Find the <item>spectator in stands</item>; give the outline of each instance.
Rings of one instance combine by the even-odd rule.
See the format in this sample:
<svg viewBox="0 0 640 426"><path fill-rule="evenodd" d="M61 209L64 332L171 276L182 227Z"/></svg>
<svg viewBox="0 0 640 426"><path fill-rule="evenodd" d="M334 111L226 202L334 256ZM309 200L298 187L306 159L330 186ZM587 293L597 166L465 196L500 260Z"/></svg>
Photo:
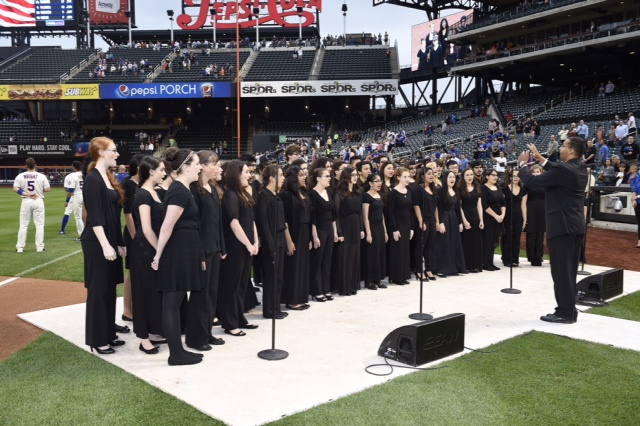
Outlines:
<svg viewBox="0 0 640 426"><path fill-rule="evenodd" d="M548 161L557 162L559 157L559 152L558 154L559 148L558 143L556 140L555 135L551 135L547 150L547 158L550 160Z"/></svg>
<svg viewBox="0 0 640 426"><path fill-rule="evenodd" d="M614 92L615 88L615 86L611 79L610 79L605 87L605 96L609 96Z"/></svg>
<svg viewBox="0 0 640 426"><path fill-rule="evenodd" d="M634 142L634 136L629 135L627 138L627 143L622 146L621 150L624 160L630 164L637 164L638 155L640 154L640 148L637 143Z"/></svg>
<svg viewBox="0 0 640 426"><path fill-rule="evenodd" d="M584 162L588 165L593 164L595 163L596 151L596 149L594 145L594 141L595 140L591 139L587 141L587 147L585 150L583 157Z"/></svg>
<svg viewBox="0 0 640 426"><path fill-rule="evenodd" d="M577 133L577 136L581 138L586 140L589 135L589 130L588 126L584 123L584 120L580 120L579 124L576 129Z"/></svg>
<svg viewBox="0 0 640 426"><path fill-rule="evenodd" d="M540 136L541 132L541 127L538 121L536 120L535 120L533 125L532 134L533 132L533 137L536 141Z"/></svg>
<svg viewBox="0 0 640 426"><path fill-rule="evenodd" d="M604 98L605 96L605 86L603 82L601 82L598 91L598 96Z"/></svg>
<svg viewBox="0 0 640 426"><path fill-rule="evenodd" d="M605 137L607 145L613 147L615 143L615 138L616 124L612 124L611 123L610 128Z"/></svg>
<svg viewBox="0 0 640 426"><path fill-rule="evenodd" d="M598 179L598 185L603 186L613 186L615 183L615 179L616 173L613 167L611 159L606 159L604 165L600 171Z"/></svg>
<svg viewBox="0 0 640 426"><path fill-rule="evenodd" d="M518 120L515 128L516 134L520 135L523 133L524 129L524 125L521 120Z"/></svg>
<svg viewBox="0 0 640 426"><path fill-rule="evenodd" d="M527 118L525 123L524 124L523 130L525 137L530 137L533 125L530 118Z"/></svg>
<svg viewBox="0 0 640 426"><path fill-rule="evenodd" d="M636 121L633 112L629 112L627 124L629 135L635 135L637 132Z"/></svg>
<svg viewBox="0 0 640 426"><path fill-rule="evenodd" d="M624 121L620 121L618 125L615 130L615 144L619 147L626 143L626 140L629 133L629 130L627 125Z"/></svg>
<svg viewBox="0 0 640 426"><path fill-rule="evenodd" d="M603 167L605 166L605 162L609 159L609 148L605 141L603 140L600 145L600 148L598 156L599 160L599 164Z"/></svg>

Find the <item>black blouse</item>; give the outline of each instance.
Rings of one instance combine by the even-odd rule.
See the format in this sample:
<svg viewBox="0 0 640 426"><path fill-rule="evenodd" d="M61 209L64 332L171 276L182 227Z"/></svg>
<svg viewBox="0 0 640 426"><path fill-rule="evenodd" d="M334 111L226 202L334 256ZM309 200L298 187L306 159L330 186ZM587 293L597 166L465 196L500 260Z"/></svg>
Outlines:
<svg viewBox="0 0 640 426"><path fill-rule="evenodd" d="M170 186L164 198L163 203L165 209L172 205L180 207L184 209L181 215L174 226L174 230L184 230L188 229L199 230L198 209L192 194L180 181L174 181Z"/></svg>
<svg viewBox="0 0 640 426"><path fill-rule="evenodd" d="M317 191L311 190L309 195L312 207L311 223L317 227L315 228L326 230L333 229L333 223L336 219L336 213L335 206L332 195L332 191L327 188L328 201L323 198Z"/></svg>
<svg viewBox="0 0 640 426"><path fill-rule="evenodd" d="M422 220L425 222L435 222L435 214L438 204L437 193L432 194L428 193L423 187L417 187L412 193L413 202L413 206L417 206L421 208Z"/></svg>
<svg viewBox="0 0 640 426"><path fill-rule="evenodd" d="M84 179L83 192L83 200L87 215L87 219L85 225L85 229L81 237L82 240L97 240L92 227L102 226L106 236L111 246L115 249L119 246L125 246L124 242L122 238L120 215L121 208L118 202L118 192L107 187L100 173L97 169L93 169Z"/></svg>
<svg viewBox="0 0 640 426"><path fill-rule="evenodd" d="M502 214L501 208L505 206L504 194L500 189L490 190L486 185L482 185L482 207L484 212L489 208L498 215Z"/></svg>
<svg viewBox="0 0 640 426"><path fill-rule="evenodd" d="M199 193L197 184L193 183L190 187L193 197L198 208L201 245L203 254L225 253L224 246L224 239L222 233L222 225L221 204L216 189L211 186L211 192L205 190L203 194Z"/></svg>
<svg viewBox="0 0 640 426"><path fill-rule="evenodd" d="M140 206L145 205L150 206L151 220L151 227L156 236L158 236L165 216L165 210L163 204L155 201L150 193L145 189L141 189L137 191L134 200L132 213L136 231L137 238L144 237L144 234L142 228L139 210Z"/></svg>
<svg viewBox="0 0 640 426"><path fill-rule="evenodd" d="M231 228L231 223L235 218L239 223L250 243L254 245L256 236L254 234L254 214L253 207L249 205L245 208L240 201L237 194L234 190L226 190L222 202L222 209L223 231L225 242L229 247L240 248L244 246L236 237Z"/></svg>
<svg viewBox="0 0 640 426"><path fill-rule="evenodd" d="M503 191L505 198L506 214L505 218L508 224L509 217L512 213L513 217L513 221L523 221L522 202L523 197L527 195L527 192L525 188L521 188L517 195L512 194L510 185L503 187Z"/></svg>
<svg viewBox="0 0 640 426"><path fill-rule="evenodd" d="M255 220L261 245L267 253L275 253L277 250L274 236L283 236L286 225L284 211L284 205L281 199L274 194L267 188L263 188L258 194L255 212Z"/></svg>
<svg viewBox="0 0 640 426"><path fill-rule="evenodd" d="M372 197L367 191L363 195L363 204L369 204L368 219L370 223L384 223L384 202L381 196L377 198Z"/></svg>

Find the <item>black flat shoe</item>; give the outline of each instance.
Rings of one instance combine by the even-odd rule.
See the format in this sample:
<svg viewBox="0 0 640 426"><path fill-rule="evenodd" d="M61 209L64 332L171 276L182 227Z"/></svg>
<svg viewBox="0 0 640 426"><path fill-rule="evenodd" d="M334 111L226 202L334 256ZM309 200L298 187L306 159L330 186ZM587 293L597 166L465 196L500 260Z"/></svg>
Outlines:
<svg viewBox="0 0 640 426"><path fill-rule="evenodd" d="M311 306L309 304L305 303L301 304L306 308L308 308Z"/></svg>
<svg viewBox="0 0 640 426"><path fill-rule="evenodd" d="M222 339L211 336L209 339L209 344L218 346L219 345L224 345L226 342Z"/></svg>
<svg viewBox="0 0 640 426"><path fill-rule="evenodd" d="M472 269L467 272L473 273L477 273L480 272L476 269Z"/></svg>
<svg viewBox="0 0 640 426"><path fill-rule="evenodd" d="M293 310L299 311L307 309L308 308L304 306L306 305L301 305L294 307L287 304L286 307L287 308Z"/></svg>
<svg viewBox="0 0 640 426"><path fill-rule="evenodd" d="M570 319L559 317L554 314L548 314L539 318L542 319L540 320L547 322L553 323L568 324L572 324L576 322L576 320L574 319Z"/></svg>
<svg viewBox="0 0 640 426"><path fill-rule="evenodd" d="M191 352L183 349L182 352L186 356L198 358L202 359L204 356L203 354L199 353Z"/></svg>
<svg viewBox="0 0 640 426"><path fill-rule="evenodd" d="M117 324L115 324L115 332L118 333L122 334L126 334L131 332L130 328L127 326L121 326Z"/></svg>
<svg viewBox="0 0 640 426"><path fill-rule="evenodd" d="M139 349L139 350L145 353L150 355L159 353L159 349L156 347L151 348L153 349L145 349L141 343L140 342Z"/></svg>
<svg viewBox="0 0 640 426"><path fill-rule="evenodd" d="M124 345L126 342L122 340L116 339L110 342L109 343L110 346L115 346L115 347Z"/></svg>
<svg viewBox="0 0 640 426"><path fill-rule="evenodd" d="M435 276L431 276L427 275L427 278L431 281L435 281L436 279L436 277Z"/></svg>
<svg viewBox="0 0 640 426"><path fill-rule="evenodd" d="M275 314L275 319L282 319L286 318L287 315L284 315L283 311ZM273 319L273 316L269 315L263 315L263 317L269 319ZM239 327L242 328L244 327Z"/></svg>
<svg viewBox="0 0 640 426"><path fill-rule="evenodd" d="M316 301L317 302L326 302L327 300L327 299L324 295L322 296L312 296L312 299Z"/></svg>
<svg viewBox="0 0 640 426"><path fill-rule="evenodd" d="M399 281L391 281L392 284L400 285L401 286L406 285L403 282Z"/></svg>
<svg viewBox="0 0 640 426"><path fill-rule="evenodd" d="M171 355L168 359L168 363L170 366L187 365L193 365L201 362L203 358L187 357L183 357L175 358L177 357L172 358Z"/></svg>
<svg viewBox="0 0 640 426"><path fill-rule="evenodd" d="M369 284L366 288L370 290L377 290L378 288L376 284L374 283L370 283L372 284Z"/></svg>
<svg viewBox="0 0 640 426"><path fill-rule="evenodd" d="M209 351L213 348L208 344L202 344L204 345L196 346L192 346L186 345L190 348L199 351Z"/></svg>
<svg viewBox="0 0 640 426"><path fill-rule="evenodd" d="M334 300L334 297L333 296L329 294L330 295L325 294L324 297L325 295L326 300L330 301Z"/></svg>
<svg viewBox="0 0 640 426"><path fill-rule="evenodd" d="M406 285L406 284L410 284L411 283L407 280L403 280L402 283Z"/></svg>
<svg viewBox="0 0 640 426"><path fill-rule="evenodd" d="M234 336L238 337L241 336L245 336L246 334L245 332L241 331L240 331L236 333L232 333L232 332L228 330L224 330L224 333Z"/></svg>
<svg viewBox="0 0 640 426"><path fill-rule="evenodd" d="M452 273L451 276L458 276L461 274L457 273Z"/></svg>
<svg viewBox="0 0 640 426"><path fill-rule="evenodd" d="M244 329L256 329L260 326L253 324L244 324L242 325L241 325L237 328Z"/></svg>
<svg viewBox="0 0 640 426"><path fill-rule="evenodd" d="M380 283L376 283L377 287L381 289L386 289L387 287L387 285Z"/></svg>
<svg viewBox="0 0 640 426"><path fill-rule="evenodd" d="M441 278L446 278L447 276L446 274L438 273L436 273L436 277L437 276Z"/></svg>
<svg viewBox="0 0 640 426"><path fill-rule="evenodd" d="M123 314L121 317L121 318L123 321L132 322L133 320L132 318L128 317Z"/></svg>
<svg viewBox="0 0 640 426"><path fill-rule="evenodd" d="M109 347L108 349L101 349L97 347L91 347L91 352L95 351L94 350L99 354L103 355L108 354L113 354L116 352L113 348Z"/></svg>

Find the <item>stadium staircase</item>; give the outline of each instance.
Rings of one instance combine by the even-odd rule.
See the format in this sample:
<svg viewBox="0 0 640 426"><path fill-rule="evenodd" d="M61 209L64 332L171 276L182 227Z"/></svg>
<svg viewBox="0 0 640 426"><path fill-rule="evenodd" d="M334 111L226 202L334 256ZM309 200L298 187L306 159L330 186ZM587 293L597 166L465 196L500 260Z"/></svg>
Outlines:
<svg viewBox="0 0 640 426"><path fill-rule="evenodd" d="M309 80L318 80L318 77L320 70L324 57L324 53L325 53L324 49L318 49L312 67L311 72L309 76Z"/></svg>
<svg viewBox="0 0 640 426"><path fill-rule="evenodd" d="M69 80L81 72L95 61L101 49L98 49L98 51L91 54L88 58L81 61L78 65L73 67L66 75L61 76L61 84Z"/></svg>
<svg viewBox="0 0 640 426"><path fill-rule="evenodd" d="M242 81L243 81L250 70L258 55L259 55L259 51L253 50L252 49L249 56L241 68L239 76L241 82Z"/></svg>

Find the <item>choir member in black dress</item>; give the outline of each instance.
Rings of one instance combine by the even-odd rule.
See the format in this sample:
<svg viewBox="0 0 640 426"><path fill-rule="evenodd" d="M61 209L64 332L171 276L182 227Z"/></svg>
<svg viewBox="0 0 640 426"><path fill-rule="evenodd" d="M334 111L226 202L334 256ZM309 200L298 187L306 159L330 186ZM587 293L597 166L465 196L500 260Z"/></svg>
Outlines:
<svg viewBox="0 0 640 426"><path fill-rule="evenodd" d="M482 193L483 220L485 227L483 231L483 270L492 271L501 269L494 264L494 253L495 249L498 245L498 241L503 229L503 222L506 214L506 210L503 192L497 186L499 176L495 169L487 169L484 173L484 183L481 187Z"/></svg>
<svg viewBox="0 0 640 426"><path fill-rule="evenodd" d="M313 248L311 252L310 267L310 274L311 278L310 291L314 299L319 302L324 302L328 300L333 300L330 291L331 263L334 245L338 240L336 224L336 213L331 188L331 174L329 170L320 167L315 169L310 178L310 185L313 189L309 193L311 204L311 216Z"/></svg>
<svg viewBox="0 0 640 426"><path fill-rule="evenodd" d="M380 175L383 179L382 190L381 192L384 199L386 200L390 190L395 186L396 182L396 178L394 177L395 171L395 167L393 163L387 161L382 167L380 171Z"/></svg>
<svg viewBox="0 0 640 426"><path fill-rule="evenodd" d="M457 276L461 273L466 273L466 267L462 245L461 234L463 227L459 196L456 189L456 174L447 170L442 175L444 186L438 189L438 213L439 223L437 224L438 230L435 240L436 249L433 256L433 271L440 277L445 277L449 275Z"/></svg>
<svg viewBox="0 0 640 426"><path fill-rule="evenodd" d="M262 253L260 250L257 255L252 256L251 260L253 276L254 280L251 279L251 273L247 281L247 288L245 292L244 307L244 312L246 313L254 309L255 307L261 305L255 293L260 291L259 286L254 286L254 283L262 283L263 266L262 259ZM249 184L246 190L252 198L255 204L259 192L262 186L261 176L257 169L255 156L250 153L241 153L240 160L247 164L249 175ZM269 163L262 163L260 170L263 170Z"/></svg>
<svg viewBox="0 0 640 426"><path fill-rule="evenodd" d="M284 267L287 272L284 277L282 302L286 304L287 308L294 310L304 310L308 308L310 273L311 223L311 206L309 196L306 190L307 173L305 164L298 166L294 164L288 168L280 197L284 205L285 219L287 223L287 229L285 233L287 255L284 260ZM304 170L299 166L305 166Z"/></svg>
<svg viewBox="0 0 640 426"><path fill-rule="evenodd" d="M507 169L503 186L503 191L505 198L506 215L503 223L505 229L502 240L502 261L504 265L508 267L512 265L516 267L519 266L519 258L521 234L527 223L527 191L523 186L518 174L518 170L514 170L511 167Z"/></svg>
<svg viewBox="0 0 640 426"><path fill-rule="evenodd" d="M458 191L461 201L461 210L464 228L462 235L462 240L465 262L468 271L473 273L482 272L483 259L482 236L484 227L482 203L482 193L480 185L475 178L472 169L468 168L463 171L462 176L458 184Z"/></svg>
<svg viewBox="0 0 640 426"><path fill-rule="evenodd" d="M284 176L282 170L274 164L264 167L262 174L263 187L258 194L255 210L255 220L258 233L263 260L263 317L281 319L285 318L289 314L281 311L281 296L283 284L283 280L285 249L285 231L287 227L284 212L284 206L280 198L276 195L281 189L284 182Z"/></svg>
<svg viewBox="0 0 640 426"><path fill-rule="evenodd" d="M415 192L421 190L421 186L417 181L418 176L417 169L417 165L415 160L409 160L404 162L403 167L410 171L410 182L408 188L412 194L412 199ZM417 275L420 267L416 265L417 251L421 242L419 238L412 238L410 242L410 270ZM422 222L414 219L413 224L414 235L420 235L420 223ZM412 200L415 204L415 199Z"/></svg>
<svg viewBox="0 0 640 426"><path fill-rule="evenodd" d="M162 160L161 160L165 167L165 177L161 184L156 185L155 189L161 201L163 201L167 191L172 182L178 177L175 171L171 169L171 163L166 160L167 156L171 156L176 154L180 150L176 147L169 147L163 152L163 156Z"/></svg>
<svg viewBox="0 0 640 426"><path fill-rule="evenodd" d="M116 285L124 281L122 259L127 254L121 232L120 213L121 207L124 203L124 194L110 168L116 168L116 161L119 155L114 142L106 137L98 137L91 140L89 151L92 160L89 165L83 188L86 215L85 228L81 236L81 241L84 257L84 281L87 289L85 343L100 354L111 354L116 351L111 346L119 346L125 343L118 339L115 331Z"/></svg>
<svg viewBox="0 0 640 426"><path fill-rule="evenodd" d="M184 350L180 335L180 307L188 291L195 292L202 290L201 273L202 269L197 205L189 188L190 184L197 181L201 169L199 158L193 151L181 149L177 152L167 155L166 159L178 176L170 186L163 201L166 212L159 234L157 250L152 263L153 269L158 271L158 288L163 294L163 328L169 347L170 353L168 361L169 365L188 365L198 363L202 360L202 355Z"/></svg>
<svg viewBox="0 0 640 426"><path fill-rule="evenodd" d="M198 209L198 218L201 253L200 258L202 265L202 290L191 292L188 301L187 318L185 342L187 346L199 351L207 351L212 349L210 345L224 345L224 340L213 336L211 330L218 298L219 286L220 264L225 255L224 240L222 236L222 221L219 201L217 190L209 183L216 180L220 174L221 170L218 164L218 158L212 151L201 151L197 153L202 167L198 180L190 185L190 189Z"/></svg>
<svg viewBox="0 0 640 426"><path fill-rule="evenodd" d="M544 234L546 229L545 206L545 193L544 188L532 188L527 190L527 221L525 229L526 233L526 242L527 258L532 266L542 266L542 262L544 253ZM544 170L540 165L535 165L530 168L531 173L535 176L543 174Z"/></svg>
<svg viewBox="0 0 640 426"><path fill-rule="evenodd" d="M334 200L336 212L336 226L338 234L338 242L334 248L336 262L332 264L332 269L337 272L337 281L332 283L340 295L355 295L360 286L360 244L364 236L362 220L362 197L357 186L358 174L354 168L347 167L340 173L338 187L334 195Z"/></svg>
<svg viewBox="0 0 640 426"><path fill-rule="evenodd" d="M131 245L130 259L131 265L130 270L131 278L133 309L136 313L133 319L134 331L137 337L141 339L139 350L147 354L158 354L158 349L153 343L166 343L162 329L162 295L158 292L157 277L157 272L151 268L151 263L156 252L159 232L165 215L165 211L162 203L155 191L154 187L162 182L165 176L165 169L164 164L154 157L145 156L138 166L138 174L140 185L136 193L132 211L136 233Z"/></svg>
<svg viewBox="0 0 640 426"><path fill-rule="evenodd" d="M382 186L382 178L376 174L369 174L368 181L369 190L363 194L362 205L362 210L365 233L365 250L360 254L366 259L364 271L364 281L368 283L367 288L371 290L377 290L377 288L386 288L388 287L380 282L386 275L386 254L385 245L388 239L388 236L384 219L384 202L379 192Z"/></svg>
<svg viewBox="0 0 640 426"><path fill-rule="evenodd" d="M435 240L437 229L436 225L439 221L437 206L438 202L437 191L434 172L431 168L425 167L423 174L423 185L417 190L412 193L415 216L421 231L419 235L414 237L414 239L420 239L415 253L417 270L422 272L417 274L417 278L422 277L423 281L436 280L432 272L432 261L435 245Z"/></svg>
<svg viewBox="0 0 640 426"><path fill-rule="evenodd" d="M122 183L122 187L125 194L125 203L123 207L125 222L125 227L123 233L123 238L127 251L127 255L124 260L125 270L130 270L130 264L131 244L136 233L135 226L132 213L135 196L139 185L138 165L144 156L143 154L135 154L129 162L129 176L124 179ZM123 310L122 321L132 321L133 315L132 294L130 273L126 273L123 287Z"/></svg>
<svg viewBox="0 0 640 426"><path fill-rule="evenodd" d="M336 162L332 164L332 168L330 170L332 174L332 179L331 188L333 191L337 190L339 177L341 173L348 165L349 164L343 161L339 160L337 161Z"/></svg>
<svg viewBox="0 0 640 426"><path fill-rule="evenodd" d="M244 305L246 289L250 274L252 257L259 252L259 244L253 209L255 202L247 190L250 177L248 167L243 161L233 160L225 164L224 171L224 185L226 189L222 200L223 230L227 252L227 257L222 265L218 309L218 317L225 333L235 336L243 336L247 334L240 329L254 329L259 326L249 324L244 315L245 309Z"/></svg>
<svg viewBox="0 0 640 426"><path fill-rule="evenodd" d="M397 183L390 191L388 196L387 207L388 223L387 228L391 235L389 239L389 281L398 285L408 284L411 272L410 269L410 240L413 236L413 230L412 219L413 215L412 208L413 204L411 194L408 188L410 181L410 175L407 169L400 167L394 171L394 176Z"/></svg>

